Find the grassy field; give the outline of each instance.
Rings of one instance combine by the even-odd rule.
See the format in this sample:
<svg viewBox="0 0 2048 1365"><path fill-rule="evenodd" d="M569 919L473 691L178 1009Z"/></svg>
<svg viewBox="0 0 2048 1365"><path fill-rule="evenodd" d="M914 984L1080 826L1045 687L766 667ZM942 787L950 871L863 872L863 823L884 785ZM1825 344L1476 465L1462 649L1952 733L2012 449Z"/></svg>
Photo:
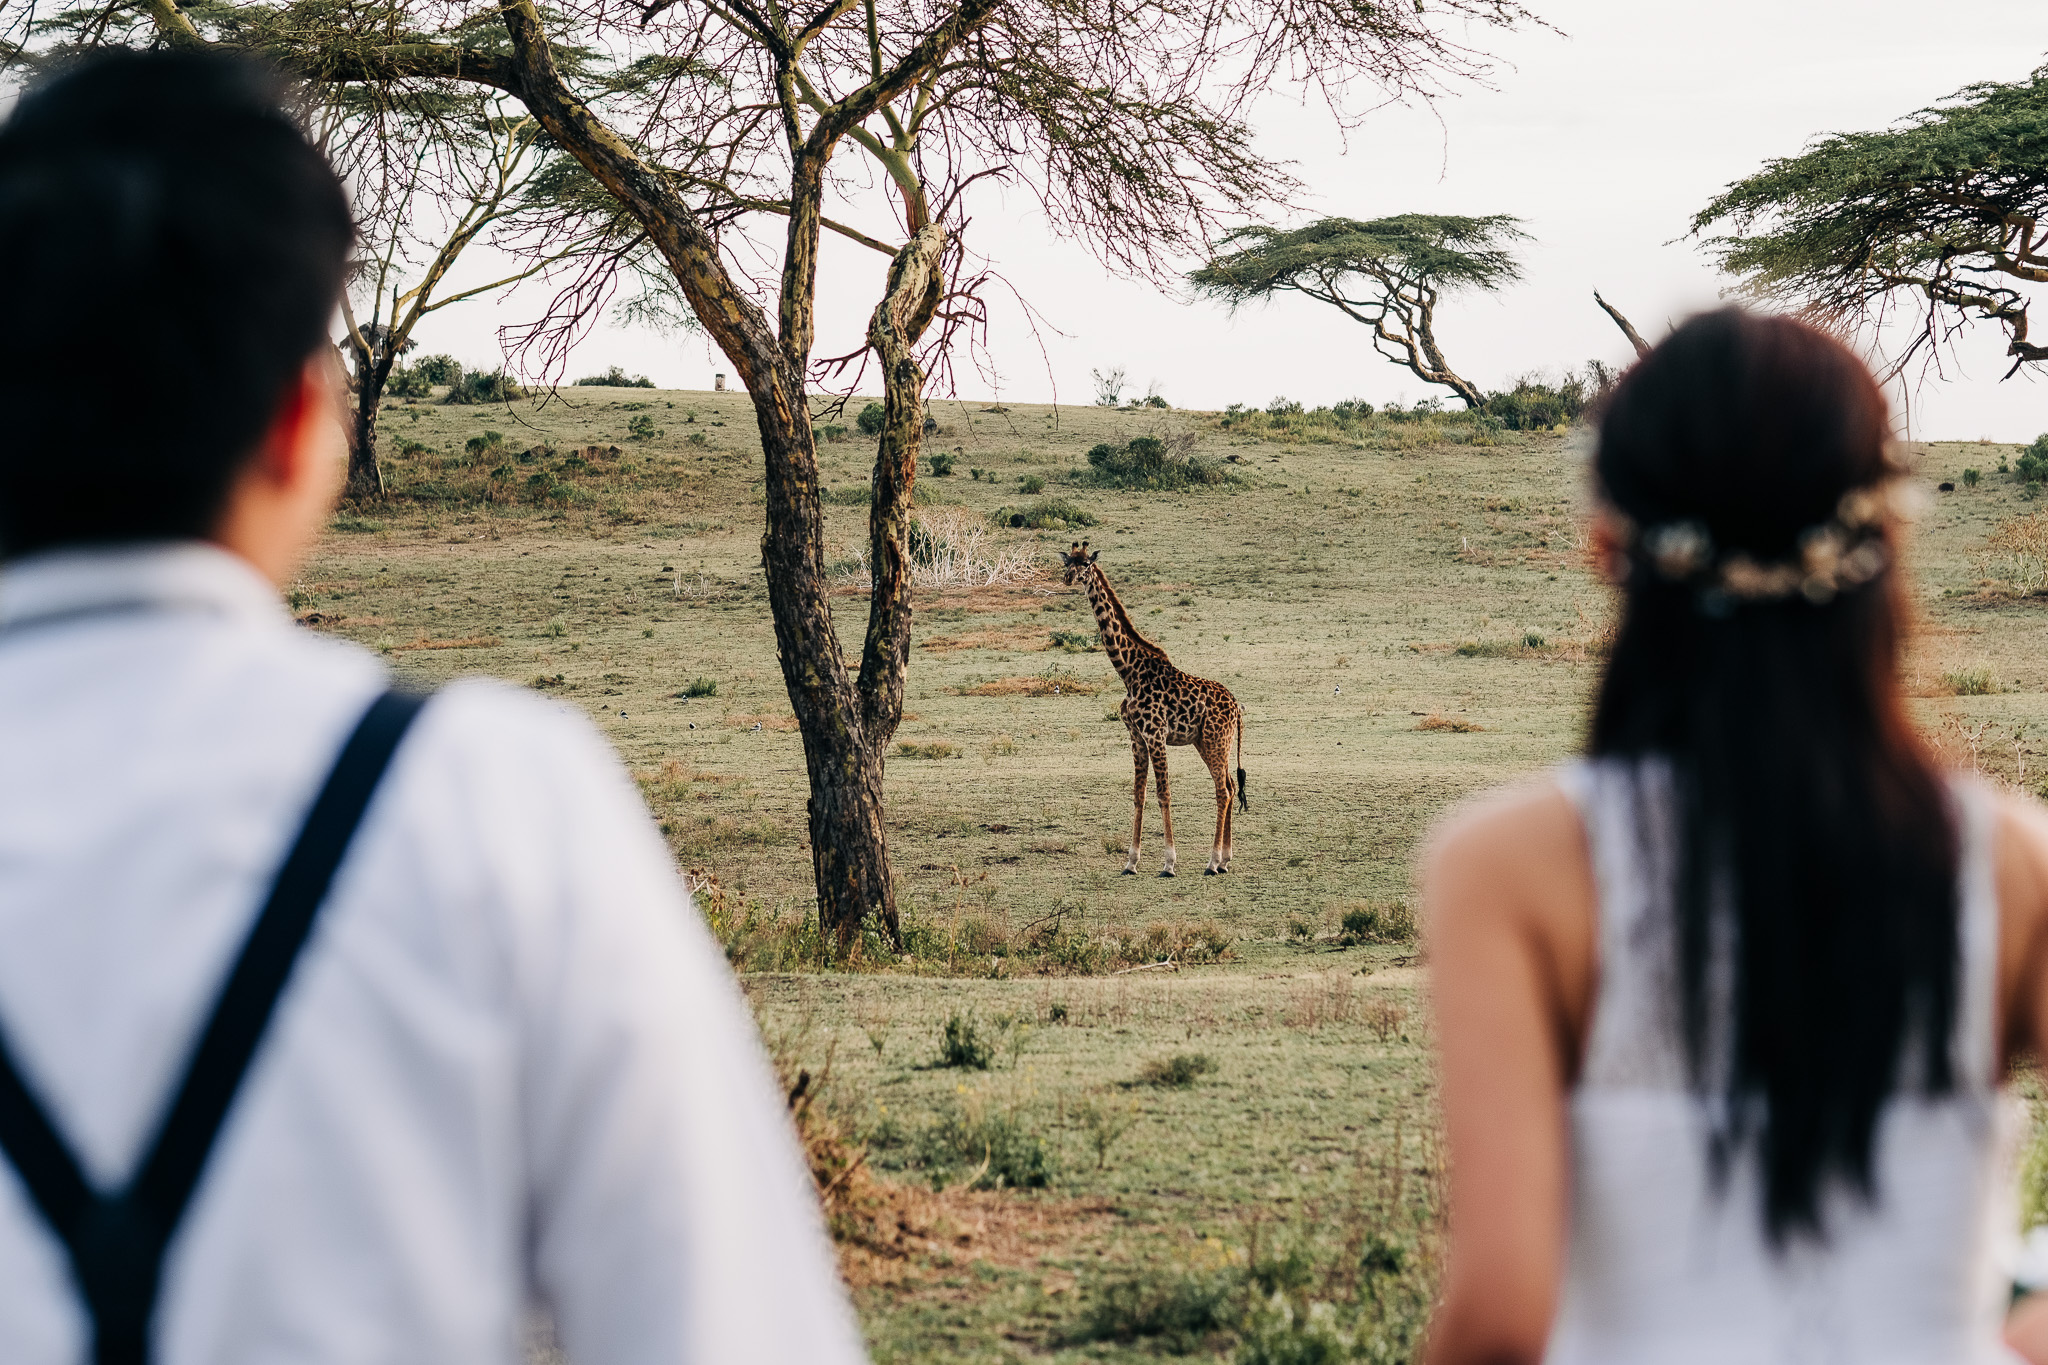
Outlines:
<svg viewBox="0 0 2048 1365"><path fill-rule="evenodd" d="M580 389L506 409L397 404L384 415L392 502L342 514L292 597L302 620L387 651L399 672L435 679L485 671L542 689L593 715L640 778L682 866L699 874L771 1046L788 1073L811 1072L815 1125L867 1155L839 1192L848 1271L878 1360L1123 1359L1167 1353L1266 1361L1405 1358L1432 1287L1443 1175L1434 1126L1423 966L1400 931L1417 840L1452 801L1571 753L1610 609L1582 563L1580 459L1564 435L1483 432L1454 419L1395 422L940 403L927 451L954 457L951 477L920 477L924 519L969 563L919 599L905 722L887 775L892 851L916 956L857 974L790 971L809 895L802 758L781 681L759 572L760 453L744 395ZM1934 443L1915 450L1931 498L1912 557L1924 617L1911 668L1927 727L1953 759L2035 787L2048 669L2048 535L2025 519L2039 506L1999 467L2012 448ZM1250 811L1239 816L1233 875L1119 878L1132 766L1085 600L1047 574L1055 549L1087 536L1139 625L1184 669L1226 683L1246 708ZM852 433L822 445L843 640L858 653L869 441ZM1149 435L1215 465L1227 480L1173 493L1094 485L1088 450ZM1183 868L1205 856L1214 807L1198 758L1172 751ZM1147 818L1146 873L1162 856L1156 809ZM1933 494L1972 466L1981 482Z"/></svg>

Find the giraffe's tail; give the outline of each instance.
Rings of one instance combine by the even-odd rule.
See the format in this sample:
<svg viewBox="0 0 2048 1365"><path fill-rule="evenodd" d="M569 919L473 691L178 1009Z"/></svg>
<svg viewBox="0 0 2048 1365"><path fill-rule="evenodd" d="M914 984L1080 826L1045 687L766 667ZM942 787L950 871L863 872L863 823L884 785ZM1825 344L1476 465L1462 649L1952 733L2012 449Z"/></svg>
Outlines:
<svg viewBox="0 0 2048 1365"><path fill-rule="evenodd" d="M1249 808L1246 793L1246 772L1242 765L1243 759L1242 748L1243 726L1243 714L1240 708L1236 722L1237 728L1236 747L1239 766L1236 770L1237 790L1240 808L1247 811Z"/></svg>

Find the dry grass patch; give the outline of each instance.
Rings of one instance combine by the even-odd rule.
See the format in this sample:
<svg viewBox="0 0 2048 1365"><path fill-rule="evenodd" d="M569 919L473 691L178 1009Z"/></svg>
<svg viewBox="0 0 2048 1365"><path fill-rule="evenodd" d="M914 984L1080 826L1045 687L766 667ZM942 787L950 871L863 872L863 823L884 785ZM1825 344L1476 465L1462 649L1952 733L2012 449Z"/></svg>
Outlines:
<svg viewBox="0 0 2048 1365"><path fill-rule="evenodd" d="M1431 713L1419 721L1414 728L1418 731L1431 732L1466 733L1480 732L1485 728L1476 722L1457 717L1448 717L1438 713Z"/></svg>
<svg viewBox="0 0 2048 1365"><path fill-rule="evenodd" d="M474 636L454 639L429 639L421 636L410 642L390 645L389 649L393 652L417 650L440 650L496 647L502 642L497 636Z"/></svg>
<svg viewBox="0 0 2048 1365"><path fill-rule="evenodd" d="M1051 634L1042 626L1033 625L1000 627L954 635L932 636L921 643L923 649L937 653L945 653L971 649L1002 649L1026 652L1046 650L1051 644Z"/></svg>
<svg viewBox="0 0 2048 1365"><path fill-rule="evenodd" d="M1057 695L1092 695L1102 690L1101 685L1064 677L1049 677L1041 675L1001 678L959 689L957 695L980 697L1005 697L1009 696L1046 697Z"/></svg>

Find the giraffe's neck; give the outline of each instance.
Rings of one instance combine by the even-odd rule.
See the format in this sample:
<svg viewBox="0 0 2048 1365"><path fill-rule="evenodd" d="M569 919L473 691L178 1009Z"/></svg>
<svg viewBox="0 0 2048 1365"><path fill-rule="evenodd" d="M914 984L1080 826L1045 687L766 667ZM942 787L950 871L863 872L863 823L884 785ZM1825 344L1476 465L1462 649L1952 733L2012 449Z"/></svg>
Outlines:
<svg viewBox="0 0 2048 1365"><path fill-rule="evenodd" d="M1146 658L1166 659L1164 651L1141 635L1132 623L1123 605L1099 568L1091 566L1086 578L1088 594L1099 626L1102 646L1112 665L1128 685L1131 680L1133 668L1139 660Z"/></svg>

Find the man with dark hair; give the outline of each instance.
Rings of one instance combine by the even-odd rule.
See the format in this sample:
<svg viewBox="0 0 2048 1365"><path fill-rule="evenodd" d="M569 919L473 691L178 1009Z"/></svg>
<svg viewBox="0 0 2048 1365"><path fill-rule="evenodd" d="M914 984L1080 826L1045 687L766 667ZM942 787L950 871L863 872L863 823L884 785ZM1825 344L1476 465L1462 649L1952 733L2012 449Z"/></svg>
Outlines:
<svg viewBox="0 0 2048 1365"><path fill-rule="evenodd" d="M340 183L292 122L282 86L265 69L212 56L123 54L94 60L27 94L0 132L0 257L8 268L6 327L0 329L0 1149L0 1360L10 1365L240 1365L283 1361L509 1365L529 1301L546 1306L576 1362L856 1362L862 1354L788 1123L739 995L627 777L589 724L517 688L465 681L424 699L393 689L373 655L296 629L277 598L331 511L346 463L329 329L354 233Z"/></svg>

